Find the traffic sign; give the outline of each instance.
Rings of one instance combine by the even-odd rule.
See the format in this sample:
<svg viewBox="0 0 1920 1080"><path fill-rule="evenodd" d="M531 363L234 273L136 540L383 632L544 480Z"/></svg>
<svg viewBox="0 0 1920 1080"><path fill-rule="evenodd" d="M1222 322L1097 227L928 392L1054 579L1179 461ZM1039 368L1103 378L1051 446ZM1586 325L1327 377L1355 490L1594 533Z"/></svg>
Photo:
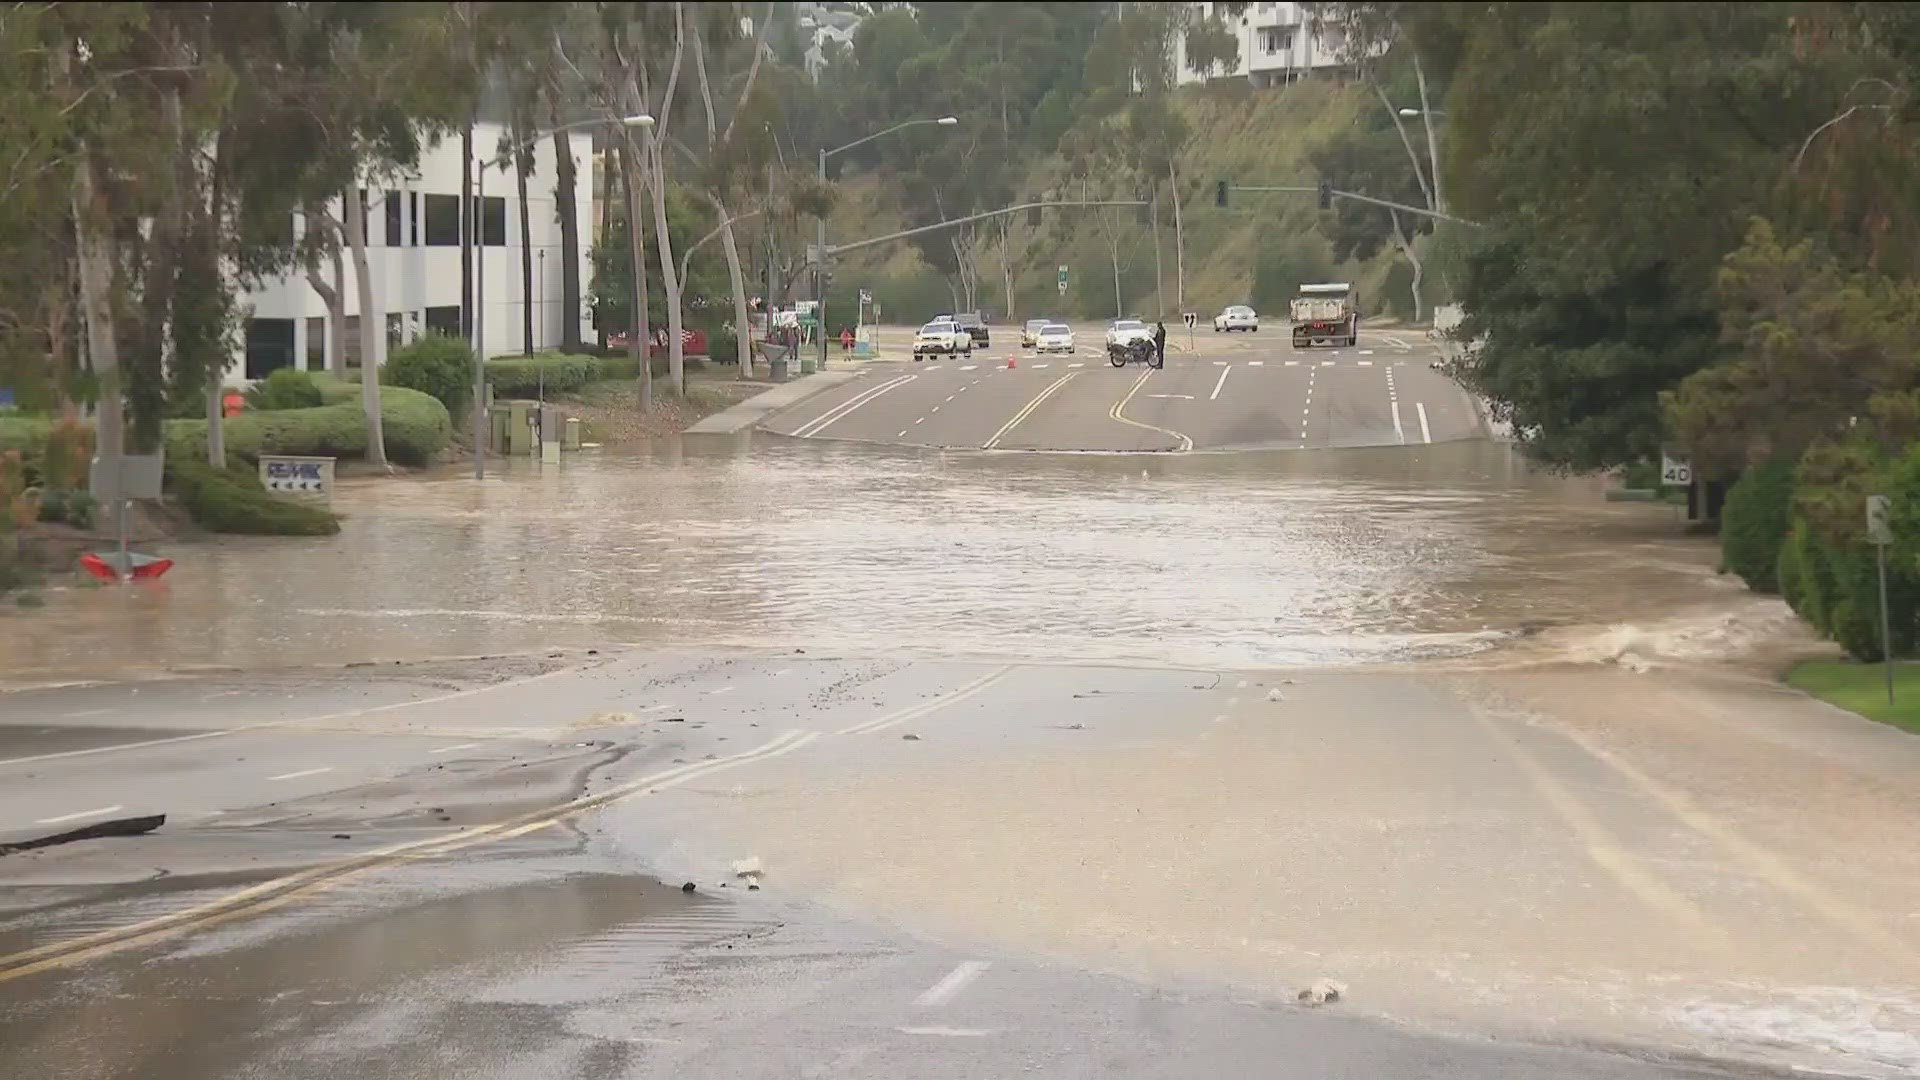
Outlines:
<svg viewBox="0 0 1920 1080"><path fill-rule="evenodd" d="M1197 314L1193 312L1187 312L1182 315L1185 325L1190 329L1196 326L1197 322Z"/></svg>
<svg viewBox="0 0 1920 1080"><path fill-rule="evenodd" d="M1066 293L1068 285L1068 266L1064 265L1058 266L1057 281L1057 287L1059 294L1063 295Z"/></svg>
<svg viewBox="0 0 1920 1080"><path fill-rule="evenodd" d="M1693 480L1690 463L1684 459L1676 458L1663 452L1661 477L1663 486L1690 486Z"/></svg>
<svg viewBox="0 0 1920 1080"><path fill-rule="evenodd" d="M1883 495L1869 495L1866 500L1866 529L1869 541L1877 545L1892 544L1893 536L1890 518L1890 498Z"/></svg>

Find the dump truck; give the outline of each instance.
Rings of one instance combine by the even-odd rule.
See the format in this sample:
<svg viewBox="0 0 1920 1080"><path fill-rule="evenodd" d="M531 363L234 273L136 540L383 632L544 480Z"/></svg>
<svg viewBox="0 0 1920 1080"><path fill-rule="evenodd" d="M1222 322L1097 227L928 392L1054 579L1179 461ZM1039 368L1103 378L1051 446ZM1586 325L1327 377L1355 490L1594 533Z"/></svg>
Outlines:
<svg viewBox="0 0 1920 1080"><path fill-rule="evenodd" d="M1292 344L1296 349L1322 343L1349 347L1356 344L1360 316L1357 293L1350 283L1312 283L1300 285L1299 296L1291 301Z"/></svg>

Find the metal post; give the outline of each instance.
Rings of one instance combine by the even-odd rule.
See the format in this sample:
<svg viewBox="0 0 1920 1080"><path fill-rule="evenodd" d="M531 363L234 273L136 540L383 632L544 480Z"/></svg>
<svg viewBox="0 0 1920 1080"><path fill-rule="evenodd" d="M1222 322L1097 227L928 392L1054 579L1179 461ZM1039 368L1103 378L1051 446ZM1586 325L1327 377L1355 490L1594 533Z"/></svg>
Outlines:
<svg viewBox="0 0 1920 1080"><path fill-rule="evenodd" d="M1155 251L1156 281L1156 300L1157 320L1163 323L1165 315L1164 294L1164 277L1159 229L1157 189L1150 192L1150 215L1152 235Z"/></svg>
<svg viewBox="0 0 1920 1080"><path fill-rule="evenodd" d="M1894 705L1894 686L1893 657L1891 651L1886 576L1886 543L1876 543L1881 640L1883 651L1883 663L1888 704L1890 708Z"/></svg>
<svg viewBox="0 0 1920 1080"><path fill-rule="evenodd" d="M825 271L826 246L825 219L823 214L817 221L817 247L814 268L815 296L817 306L816 315L816 336L818 340L817 363L802 363L802 374L824 369L827 362L827 353L825 340L826 322L825 293L826 284ZM817 180L823 187L826 181L826 150L823 146L818 152L817 165Z"/></svg>
<svg viewBox="0 0 1920 1080"><path fill-rule="evenodd" d="M472 337L474 388L473 438L475 461L474 479L484 480L486 448L486 410L484 364L484 339L480 303L484 234L479 232L479 215L474 204L462 208L462 219L466 226L465 242L473 245L474 296L463 298L463 305L471 301L474 306L470 323ZM484 207L484 188L485 168L482 162L479 171L478 193L474 203ZM474 162L463 162L463 168L472 168Z"/></svg>
<svg viewBox="0 0 1920 1080"><path fill-rule="evenodd" d="M538 252L535 276L535 294L543 299L544 295L544 266L545 252L544 248ZM536 361L537 383L537 400L544 405L544 365ZM534 313L535 338L537 342L542 337L543 329L540 324L542 320L541 306L536 307ZM529 342L527 351L530 358L536 357L536 344Z"/></svg>
<svg viewBox="0 0 1920 1080"><path fill-rule="evenodd" d="M119 555L118 580L123 584L132 580L129 546L128 523L131 501L123 498L118 501L118 549Z"/></svg>

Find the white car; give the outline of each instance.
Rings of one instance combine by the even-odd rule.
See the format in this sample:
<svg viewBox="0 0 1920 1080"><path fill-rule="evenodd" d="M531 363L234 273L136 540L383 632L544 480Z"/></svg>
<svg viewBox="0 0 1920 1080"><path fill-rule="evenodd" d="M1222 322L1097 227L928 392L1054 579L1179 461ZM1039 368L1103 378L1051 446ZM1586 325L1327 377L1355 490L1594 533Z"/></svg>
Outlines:
<svg viewBox="0 0 1920 1080"><path fill-rule="evenodd" d="M1259 324L1257 315L1251 307L1240 305L1233 305L1227 307L1213 319L1213 328L1216 333L1239 330L1249 332L1257 332Z"/></svg>
<svg viewBox="0 0 1920 1080"><path fill-rule="evenodd" d="M1112 322L1106 333L1106 344L1110 346L1124 344L1137 340L1152 341L1154 334L1153 329L1140 320L1130 319L1120 319Z"/></svg>
<svg viewBox="0 0 1920 1080"><path fill-rule="evenodd" d="M1046 327L1053 324L1053 320L1045 319L1029 319L1025 323L1022 330L1022 347L1037 347L1040 332Z"/></svg>
<svg viewBox="0 0 1920 1080"><path fill-rule="evenodd" d="M1075 352L1074 333L1068 325L1056 323L1050 323L1043 326L1036 335L1035 350L1039 355L1056 352L1070 355Z"/></svg>
<svg viewBox="0 0 1920 1080"><path fill-rule="evenodd" d="M914 337L912 349L914 359L918 361L929 355L956 355L970 356L973 346L973 339L971 334L951 319L930 321L920 329Z"/></svg>

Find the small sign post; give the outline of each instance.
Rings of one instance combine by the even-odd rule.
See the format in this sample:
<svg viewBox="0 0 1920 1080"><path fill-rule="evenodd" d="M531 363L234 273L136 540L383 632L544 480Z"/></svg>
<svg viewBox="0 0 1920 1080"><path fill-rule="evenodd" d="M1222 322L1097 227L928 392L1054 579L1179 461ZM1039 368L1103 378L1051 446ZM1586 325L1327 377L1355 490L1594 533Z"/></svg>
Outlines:
<svg viewBox="0 0 1920 1080"><path fill-rule="evenodd" d="M1190 354L1195 349L1194 332L1198 317L1196 312L1186 312L1181 316L1188 332Z"/></svg>
<svg viewBox="0 0 1920 1080"><path fill-rule="evenodd" d="M99 504L114 507L118 544L118 578L123 583L131 579L133 569L128 537L130 505L133 500L156 500L161 497L164 471L164 449L150 454L95 455L90 462L89 490Z"/></svg>
<svg viewBox="0 0 1920 1080"><path fill-rule="evenodd" d="M1893 539L1890 517L1890 499L1883 495L1869 495L1866 500L1866 529L1869 540L1875 546L1878 580L1879 616L1888 706L1892 708L1895 699L1886 578L1886 552Z"/></svg>
<svg viewBox="0 0 1920 1080"><path fill-rule="evenodd" d="M1662 485L1684 487L1691 486L1693 480L1690 463L1686 459L1672 457L1669 453L1662 452Z"/></svg>
<svg viewBox="0 0 1920 1080"><path fill-rule="evenodd" d="M1057 273L1057 291L1062 297L1066 294L1068 286L1068 266L1064 265L1059 265Z"/></svg>

